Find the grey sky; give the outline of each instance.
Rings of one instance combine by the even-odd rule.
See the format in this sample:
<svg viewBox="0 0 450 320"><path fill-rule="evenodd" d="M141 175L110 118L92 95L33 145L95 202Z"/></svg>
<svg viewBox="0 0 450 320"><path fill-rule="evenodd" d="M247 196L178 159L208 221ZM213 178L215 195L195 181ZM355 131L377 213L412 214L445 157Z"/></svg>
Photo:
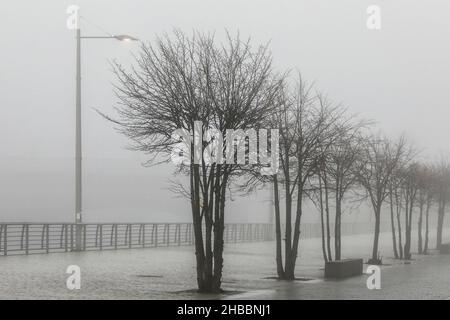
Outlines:
<svg viewBox="0 0 450 320"><path fill-rule="evenodd" d="M0 145L0 220L34 220L47 219L70 220L73 209L73 185L75 50L74 33L66 28L66 7L71 4L79 4L83 16L113 34L127 33L146 41L153 41L156 35L176 27L188 32L192 30L216 31L219 40L227 27L231 31L239 30L243 37L251 36L255 44L270 41L276 67L281 69L298 67L305 76L332 99L348 106L352 112L379 121L378 127L391 136L404 132L428 154L449 150L450 84L447 78L450 73L450 20L448 16L450 5L449 1L352 0L268 1L254 0L236 1L198 0L122 1L66 1L56 0L34 1L15 0L2 3L0 25ZM172 168L142 168L143 155L125 150L127 141L93 111L93 106L108 114L114 104L108 59L116 59L125 64L131 63L130 52L138 48L134 43L122 43L112 40L83 41L82 53L83 103L83 132L85 208L90 220L176 220L189 221L189 215L180 202L163 190ZM382 12L382 28L378 32L366 29L366 8L371 4L380 5ZM268 205L262 196L248 219L268 219ZM102 34L101 30L82 21L82 33L92 35ZM242 211L229 213L235 220L242 218ZM120 214L127 209L129 218Z"/></svg>

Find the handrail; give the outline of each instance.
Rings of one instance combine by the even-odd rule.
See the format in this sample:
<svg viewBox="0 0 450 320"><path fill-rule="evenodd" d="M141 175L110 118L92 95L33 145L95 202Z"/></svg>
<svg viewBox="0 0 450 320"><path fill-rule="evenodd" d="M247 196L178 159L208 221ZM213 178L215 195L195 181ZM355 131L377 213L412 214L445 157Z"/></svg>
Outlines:
<svg viewBox="0 0 450 320"><path fill-rule="evenodd" d="M193 245L194 238L192 223L84 223L80 224L68 223L9 223L0 223L0 256L23 254L60 252L94 250L145 248L163 246L174 246ZM241 242L274 240L273 226L269 224L257 224L246 223L242 224L225 224L224 242Z"/></svg>

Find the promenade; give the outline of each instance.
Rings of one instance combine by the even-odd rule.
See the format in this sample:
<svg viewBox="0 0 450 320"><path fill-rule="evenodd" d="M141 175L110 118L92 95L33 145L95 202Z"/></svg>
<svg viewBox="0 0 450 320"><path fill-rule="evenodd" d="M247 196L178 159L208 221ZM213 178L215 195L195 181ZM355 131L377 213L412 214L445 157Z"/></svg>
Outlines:
<svg viewBox="0 0 450 320"><path fill-rule="evenodd" d="M224 256L225 263L223 281L226 293L222 295L201 295L192 290L196 287L195 261L192 247L188 246L122 250L114 251L93 251L27 255L0 257L0 299L220 299L389 299L450 299L450 255L441 255L432 250L428 256L413 255L413 260L405 262L392 259L391 235L384 232L381 236L381 254L385 264L381 270L381 290L368 290L366 286L367 275L337 281L323 280L323 264L319 238L305 239L301 241L296 273L303 281L288 282L271 279L275 274L274 242L262 242L227 244ZM366 261L369 256L372 239L371 235L354 235L343 237L343 257L361 257ZM81 269L81 290L67 290L66 280L69 275L65 273L68 265L78 265ZM413 238L413 253L417 244ZM434 233L430 243L434 244Z"/></svg>

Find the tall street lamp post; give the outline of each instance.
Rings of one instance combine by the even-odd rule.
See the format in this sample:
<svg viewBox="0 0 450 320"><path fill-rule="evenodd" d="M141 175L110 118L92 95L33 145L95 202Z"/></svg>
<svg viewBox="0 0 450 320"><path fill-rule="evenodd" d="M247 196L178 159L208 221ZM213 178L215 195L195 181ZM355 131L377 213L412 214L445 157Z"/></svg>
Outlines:
<svg viewBox="0 0 450 320"><path fill-rule="evenodd" d="M81 250L81 242L82 226L80 225L82 222L82 140L81 117L81 39L115 39L119 41L136 41L139 39L126 35L96 36L81 36L81 31L79 25L76 30L76 39L77 43L76 50L76 129L75 136L76 140L75 147L75 223L77 224L76 229L76 249L77 251Z"/></svg>

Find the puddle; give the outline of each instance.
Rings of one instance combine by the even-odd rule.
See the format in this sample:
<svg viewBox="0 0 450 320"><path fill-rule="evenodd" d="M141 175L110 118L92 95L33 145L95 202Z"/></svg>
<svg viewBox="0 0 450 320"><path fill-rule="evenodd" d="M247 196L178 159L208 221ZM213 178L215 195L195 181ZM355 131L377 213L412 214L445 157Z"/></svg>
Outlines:
<svg viewBox="0 0 450 320"><path fill-rule="evenodd" d="M318 279L302 277L297 277L292 281L297 281L308 282L317 280ZM279 279L278 277L273 277L274 276L270 277L265 277L261 279L269 280L286 281L290 281L288 280Z"/></svg>
<svg viewBox="0 0 450 320"><path fill-rule="evenodd" d="M202 296L206 296L204 297L211 296L218 296L216 295L223 296L227 296L244 294L245 292L246 291L230 290L222 290L222 292L220 293L202 293L198 292L198 289L186 289L188 290L183 290L171 292L171 293L178 294L192 294Z"/></svg>

